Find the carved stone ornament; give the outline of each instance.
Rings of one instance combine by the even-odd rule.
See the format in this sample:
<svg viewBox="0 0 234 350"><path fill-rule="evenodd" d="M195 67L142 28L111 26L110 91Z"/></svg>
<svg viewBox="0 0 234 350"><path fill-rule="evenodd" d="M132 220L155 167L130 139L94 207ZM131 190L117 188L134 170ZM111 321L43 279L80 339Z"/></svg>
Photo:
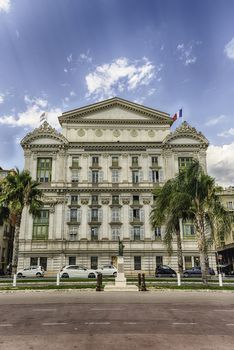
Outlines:
<svg viewBox="0 0 234 350"><path fill-rule="evenodd" d="M46 138L55 139L53 140L59 141L60 145L57 146L68 146L68 140L60 133L54 128L51 127L47 121L44 121L42 125L26 135L22 140L21 142L21 146L24 148L25 147L33 141L37 139Z"/></svg>
<svg viewBox="0 0 234 350"><path fill-rule="evenodd" d="M79 129L77 132L78 136L83 137L85 134L85 130L83 129Z"/></svg>
<svg viewBox="0 0 234 350"><path fill-rule="evenodd" d="M130 203L130 199L128 198L122 198L122 203L125 205L129 205Z"/></svg>
<svg viewBox="0 0 234 350"><path fill-rule="evenodd" d="M82 153L82 157L84 158L88 158L89 156L89 154L87 153Z"/></svg>
<svg viewBox="0 0 234 350"><path fill-rule="evenodd" d="M150 204L150 202L151 202L149 198L143 198L143 204L148 205L146 204Z"/></svg>
<svg viewBox="0 0 234 350"><path fill-rule="evenodd" d="M155 136L155 132L153 130L149 130L148 133L149 138L150 137L154 137Z"/></svg>
<svg viewBox="0 0 234 350"><path fill-rule="evenodd" d="M121 154L121 157L124 158L128 158L128 153L125 153Z"/></svg>
<svg viewBox="0 0 234 350"><path fill-rule="evenodd" d="M119 137L120 135L120 131L116 129L113 131L113 136L115 137Z"/></svg>
<svg viewBox="0 0 234 350"><path fill-rule="evenodd" d="M102 197L101 202L103 205L108 205L110 201L110 199L106 197L107 198L103 198Z"/></svg>
<svg viewBox="0 0 234 350"><path fill-rule="evenodd" d="M101 137L103 134L103 133L101 129L97 129L95 132L95 134L97 137Z"/></svg>
<svg viewBox="0 0 234 350"><path fill-rule="evenodd" d="M81 204L83 205L87 205L89 202L89 198L81 198Z"/></svg>
<svg viewBox="0 0 234 350"><path fill-rule="evenodd" d="M138 134L137 130L133 129L130 133L132 137L137 137L138 135Z"/></svg>

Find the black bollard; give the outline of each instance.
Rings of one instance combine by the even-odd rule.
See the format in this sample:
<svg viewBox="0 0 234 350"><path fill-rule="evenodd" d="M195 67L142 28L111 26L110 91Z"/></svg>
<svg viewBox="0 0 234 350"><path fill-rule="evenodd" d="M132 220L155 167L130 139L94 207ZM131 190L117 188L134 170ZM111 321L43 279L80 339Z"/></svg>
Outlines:
<svg viewBox="0 0 234 350"><path fill-rule="evenodd" d="M97 279L96 291L102 291L102 275L103 274L99 273L98 272Z"/></svg>
<svg viewBox="0 0 234 350"><path fill-rule="evenodd" d="M143 272L142 277L142 282L141 291L147 291L145 280L145 275Z"/></svg>

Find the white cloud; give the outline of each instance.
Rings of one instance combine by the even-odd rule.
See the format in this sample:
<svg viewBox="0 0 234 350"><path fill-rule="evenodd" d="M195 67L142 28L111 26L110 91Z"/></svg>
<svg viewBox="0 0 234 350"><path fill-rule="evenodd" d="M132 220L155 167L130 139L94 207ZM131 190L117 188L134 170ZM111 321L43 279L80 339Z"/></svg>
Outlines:
<svg viewBox="0 0 234 350"><path fill-rule="evenodd" d="M9 12L11 5L11 1L9 0L0 0L0 12L2 11Z"/></svg>
<svg viewBox="0 0 234 350"><path fill-rule="evenodd" d="M70 93L70 97L71 95L72 97L77 95L76 94L74 91L71 91Z"/></svg>
<svg viewBox="0 0 234 350"><path fill-rule="evenodd" d="M225 187L234 186L234 164L233 160L234 148L234 141L233 143L221 146L210 145L207 152L207 158L208 174L216 178L216 183Z"/></svg>
<svg viewBox="0 0 234 350"><path fill-rule="evenodd" d="M73 60L72 55L71 53L68 57L67 55L67 58L66 58L69 63L72 62L72 58Z"/></svg>
<svg viewBox="0 0 234 350"><path fill-rule="evenodd" d="M44 111L45 112L44 108L47 107L46 114L46 118L49 123L53 126L59 128L58 116L61 115L62 111L60 108L52 107L48 109L48 101L40 98L30 98L27 94L24 98L26 106L25 111L17 113L16 115L4 115L0 117L0 124L7 125L14 127L26 127L26 126L34 128L39 126L40 122L40 117Z"/></svg>
<svg viewBox="0 0 234 350"><path fill-rule="evenodd" d="M5 99L5 95L2 93L0 93L0 104L2 104L3 103Z"/></svg>
<svg viewBox="0 0 234 350"><path fill-rule="evenodd" d="M230 129L221 133L218 133L218 136L225 137L227 137L234 136L234 128L230 128Z"/></svg>
<svg viewBox="0 0 234 350"><path fill-rule="evenodd" d="M177 50L179 54L179 59L187 66L191 64L193 64L197 61L197 57L194 55L193 51L194 45L198 45L202 43L200 41L196 41L196 42L189 43L185 45L184 43L178 44L177 46Z"/></svg>
<svg viewBox="0 0 234 350"><path fill-rule="evenodd" d="M233 38L225 45L224 52L228 58L233 59L234 59L234 38Z"/></svg>
<svg viewBox="0 0 234 350"><path fill-rule="evenodd" d="M66 68L64 68L64 72L67 73L68 71L68 69Z"/></svg>
<svg viewBox="0 0 234 350"><path fill-rule="evenodd" d="M89 49L86 53L84 53L80 54L79 59L80 61L84 61L88 63L92 63L92 59L93 60L91 56L90 55Z"/></svg>
<svg viewBox="0 0 234 350"><path fill-rule="evenodd" d="M97 98L101 99L109 97L116 95L117 91L121 92L125 89L129 91L133 91L140 86L149 84L153 78L162 68L161 66L158 67L157 72L155 67L148 59L144 57L141 61L129 61L126 57L122 57L115 60L110 63L107 63L100 66L97 66L95 70L86 76L86 81L88 92L87 97L92 95Z"/></svg>
<svg viewBox="0 0 234 350"><path fill-rule="evenodd" d="M223 115L221 115L215 118L213 118L206 122L205 125L209 126L216 125L221 122L225 120L226 118L227 120L227 116Z"/></svg>

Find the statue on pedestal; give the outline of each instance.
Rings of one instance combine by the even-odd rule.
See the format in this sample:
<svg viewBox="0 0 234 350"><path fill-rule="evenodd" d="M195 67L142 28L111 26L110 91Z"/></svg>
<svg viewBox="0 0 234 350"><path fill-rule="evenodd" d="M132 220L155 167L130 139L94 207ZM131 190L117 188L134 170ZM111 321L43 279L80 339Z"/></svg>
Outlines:
<svg viewBox="0 0 234 350"><path fill-rule="evenodd" d="M119 243L119 250L118 254L119 256L123 256L123 252L125 245L124 247L122 240L121 242L120 237L118 237Z"/></svg>

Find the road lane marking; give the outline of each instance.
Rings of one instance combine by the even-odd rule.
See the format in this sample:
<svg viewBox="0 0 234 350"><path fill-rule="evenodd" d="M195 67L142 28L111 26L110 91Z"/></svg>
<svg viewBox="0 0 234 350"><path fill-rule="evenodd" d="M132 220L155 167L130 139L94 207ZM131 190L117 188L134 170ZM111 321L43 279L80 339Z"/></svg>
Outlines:
<svg viewBox="0 0 234 350"><path fill-rule="evenodd" d="M61 325L66 325L68 324L64 322L58 323L60 322L46 322L41 324L44 326L48 326Z"/></svg>
<svg viewBox="0 0 234 350"><path fill-rule="evenodd" d="M234 323L229 323L231 324L226 324L226 326L234 326Z"/></svg>
<svg viewBox="0 0 234 350"><path fill-rule="evenodd" d="M234 309L216 309L212 311L219 312L234 312Z"/></svg>
<svg viewBox="0 0 234 350"><path fill-rule="evenodd" d="M125 309L121 308L93 308L90 310L95 311L121 311Z"/></svg>
<svg viewBox="0 0 234 350"><path fill-rule="evenodd" d="M111 323L109 322L85 322L85 325L108 325Z"/></svg>
<svg viewBox="0 0 234 350"><path fill-rule="evenodd" d="M136 323L138 322L123 322L123 324L134 325L138 324Z"/></svg>
<svg viewBox="0 0 234 350"><path fill-rule="evenodd" d="M0 324L0 327L10 327L14 325L11 324Z"/></svg>
<svg viewBox="0 0 234 350"><path fill-rule="evenodd" d="M37 312L44 312L55 311L58 309L32 309L32 311Z"/></svg>
<svg viewBox="0 0 234 350"><path fill-rule="evenodd" d="M174 322L173 325L195 325L198 323L190 322Z"/></svg>
<svg viewBox="0 0 234 350"><path fill-rule="evenodd" d="M169 309L169 311L173 311L186 312L190 312L188 313L193 312L200 312L200 309L199 311L197 310L189 310L175 309Z"/></svg>

